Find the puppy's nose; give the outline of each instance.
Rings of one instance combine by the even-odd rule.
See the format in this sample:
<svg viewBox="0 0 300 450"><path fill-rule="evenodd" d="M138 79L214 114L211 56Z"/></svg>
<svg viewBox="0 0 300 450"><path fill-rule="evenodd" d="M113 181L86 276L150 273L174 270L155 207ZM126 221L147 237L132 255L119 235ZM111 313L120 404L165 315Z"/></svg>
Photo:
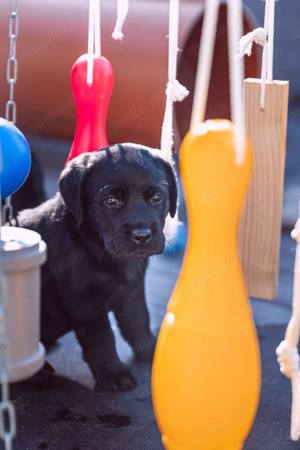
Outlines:
<svg viewBox="0 0 300 450"><path fill-rule="evenodd" d="M151 239L152 235L151 229L149 228L141 228L139 229L134 229L131 234L132 234L132 238L134 242L140 245L144 245L148 243Z"/></svg>

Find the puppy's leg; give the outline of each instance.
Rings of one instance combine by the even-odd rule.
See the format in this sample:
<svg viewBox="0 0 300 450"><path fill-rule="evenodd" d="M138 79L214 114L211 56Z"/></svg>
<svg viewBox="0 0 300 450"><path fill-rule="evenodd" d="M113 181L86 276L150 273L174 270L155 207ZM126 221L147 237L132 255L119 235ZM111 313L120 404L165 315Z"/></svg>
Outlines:
<svg viewBox="0 0 300 450"><path fill-rule="evenodd" d="M112 308L116 317L119 327L124 338L131 346L137 358L144 361L151 361L153 356L156 340L150 329L148 310L146 304L144 288L144 279L135 284L123 289L121 294L118 295L113 303Z"/></svg>
<svg viewBox="0 0 300 450"><path fill-rule="evenodd" d="M85 324L81 324L75 328L76 335L83 350L83 354L84 358L88 364L96 381L97 386L109 390L126 390L132 388L137 384L129 368L121 362L117 354L115 344L115 339L107 316L102 316L100 320L89 321Z"/></svg>

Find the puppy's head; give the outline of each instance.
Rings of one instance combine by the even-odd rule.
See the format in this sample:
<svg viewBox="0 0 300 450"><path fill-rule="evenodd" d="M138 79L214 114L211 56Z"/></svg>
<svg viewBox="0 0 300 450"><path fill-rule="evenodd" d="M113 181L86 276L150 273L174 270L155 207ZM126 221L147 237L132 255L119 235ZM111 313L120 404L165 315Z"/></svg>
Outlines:
<svg viewBox="0 0 300 450"><path fill-rule="evenodd" d="M160 150L134 144L121 144L108 147L97 152L85 153L71 161L67 167L62 173L59 182L59 189L67 208L74 218L78 226L86 225L92 227L103 241L107 252L116 257L125 259L132 256L146 257L163 251L165 242L163 231L166 217L168 213L173 217L176 211L177 199L177 192L175 176L172 166L163 158Z"/></svg>

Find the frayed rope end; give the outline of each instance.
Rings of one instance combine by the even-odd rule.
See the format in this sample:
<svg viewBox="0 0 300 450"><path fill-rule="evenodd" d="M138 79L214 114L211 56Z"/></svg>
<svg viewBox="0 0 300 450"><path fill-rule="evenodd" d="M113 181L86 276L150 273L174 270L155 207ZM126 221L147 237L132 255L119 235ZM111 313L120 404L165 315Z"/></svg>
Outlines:
<svg viewBox="0 0 300 450"><path fill-rule="evenodd" d="M186 87L179 83L179 81L175 79L176 80L169 81L167 85L166 91L166 95L171 98L172 102L180 102L186 98L189 94L188 88L187 90Z"/></svg>
<svg viewBox="0 0 300 450"><path fill-rule="evenodd" d="M122 40L124 37L124 33L123 35L122 31L118 30L114 30L114 32L112 34L113 39L118 40Z"/></svg>

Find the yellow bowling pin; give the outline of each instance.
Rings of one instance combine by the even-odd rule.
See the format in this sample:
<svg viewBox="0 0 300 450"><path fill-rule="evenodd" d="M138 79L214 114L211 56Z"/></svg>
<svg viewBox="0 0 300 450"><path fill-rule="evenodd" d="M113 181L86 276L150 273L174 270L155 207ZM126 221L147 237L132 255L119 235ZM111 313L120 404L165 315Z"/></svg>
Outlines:
<svg viewBox="0 0 300 450"><path fill-rule="evenodd" d="M152 387L155 413L162 436L163 444L167 450L240 450L252 425L258 404L260 385L260 369L259 352L255 329L244 283L238 252L238 225L251 174L252 162L252 150L247 142L244 162L239 166L235 164L235 151L232 122L224 120L207 122L198 125L185 136L180 155L181 173L187 206L189 223L189 237L182 270L168 306L166 315L163 321L154 358L152 378Z"/></svg>

